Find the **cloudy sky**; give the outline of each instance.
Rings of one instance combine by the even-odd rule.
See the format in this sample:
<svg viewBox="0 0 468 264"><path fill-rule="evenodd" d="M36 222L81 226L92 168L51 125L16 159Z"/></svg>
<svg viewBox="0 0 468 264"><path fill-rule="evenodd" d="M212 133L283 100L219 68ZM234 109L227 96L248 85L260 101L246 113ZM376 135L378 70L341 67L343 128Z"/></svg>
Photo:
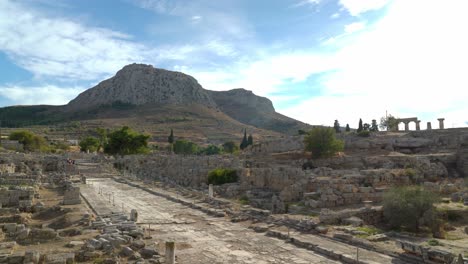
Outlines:
<svg viewBox="0 0 468 264"><path fill-rule="evenodd" d="M279 112L312 124L333 125L334 119L356 128L359 118L370 123L370 119L380 119L386 112L399 117L420 117L424 128L427 121L431 121L434 127L438 117L446 117L446 127L468 126L468 37L466 28L468 0L198 0L0 0L0 106L24 104L65 104L79 93L114 75L124 65L135 62L151 64L156 67L185 72L195 77L205 89L224 90L241 87L270 98Z"/></svg>

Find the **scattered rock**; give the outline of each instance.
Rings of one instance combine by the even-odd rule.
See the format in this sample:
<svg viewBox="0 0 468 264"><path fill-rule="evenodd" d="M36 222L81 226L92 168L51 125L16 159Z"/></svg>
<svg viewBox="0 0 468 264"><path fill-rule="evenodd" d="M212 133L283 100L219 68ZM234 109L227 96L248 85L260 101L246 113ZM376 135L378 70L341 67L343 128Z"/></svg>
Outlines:
<svg viewBox="0 0 468 264"><path fill-rule="evenodd" d="M120 254L122 256L126 257L130 257L134 255L134 251L129 247L122 247Z"/></svg>
<svg viewBox="0 0 468 264"><path fill-rule="evenodd" d="M136 240L132 242L130 246L133 250L139 250L145 247L146 245L144 241L142 240Z"/></svg>
<svg viewBox="0 0 468 264"><path fill-rule="evenodd" d="M158 253L155 249L149 248L148 247L146 248L141 249L139 253L140 253L143 258L148 259L152 258L155 255L159 255Z"/></svg>
<svg viewBox="0 0 468 264"><path fill-rule="evenodd" d="M346 219L343 219L343 223L349 225L356 226L354 227L362 226L363 224L363 220L357 217L354 216Z"/></svg>
<svg viewBox="0 0 468 264"><path fill-rule="evenodd" d="M377 234L375 235L369 236L368 235L367 240L375 242L386 241L388 240L388 237L384 234Z"/></svg>
<svg viewBox="0 0 468 264"><path fill-rule="evenodd" d="M320 225L316 227L315 230L320 233L322 234L326 234L328 232L329 228L326 226Z"/></svg>

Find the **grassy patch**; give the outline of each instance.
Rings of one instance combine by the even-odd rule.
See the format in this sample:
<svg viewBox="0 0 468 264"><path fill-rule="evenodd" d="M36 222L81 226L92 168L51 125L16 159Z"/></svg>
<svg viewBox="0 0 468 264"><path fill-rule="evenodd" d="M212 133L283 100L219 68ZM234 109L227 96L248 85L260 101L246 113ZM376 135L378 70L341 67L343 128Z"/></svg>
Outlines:
<svg viewBox="0 0 468 264"><path fill-rule="evenodd" d="M383 233L383 231L375 227L369 226L364 226L362 227L357 227L358 232L359 231L365 232L369 235L367 236Z"/></svg>
<svg viewBox="0 0 468 264"><path fill-rule="evenodd" d="M243 205L247 205L249 204L249 200L248 197L244 196L243 196L239 199L239 203Z"/></svg>
<svg viewBox="0 0 468 264"><path fill-rule="evenodd" d="M435 239L431 239L426 242L429 246L442 246L443 244L437 240Z"/></svg>

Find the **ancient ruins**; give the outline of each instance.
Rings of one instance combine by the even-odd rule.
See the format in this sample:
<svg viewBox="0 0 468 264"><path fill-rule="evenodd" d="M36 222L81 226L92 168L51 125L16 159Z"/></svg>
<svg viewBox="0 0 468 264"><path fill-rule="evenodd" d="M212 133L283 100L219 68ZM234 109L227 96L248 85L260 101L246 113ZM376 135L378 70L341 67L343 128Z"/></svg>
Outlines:
<svg viewBox="0 0 468 264"><path fill-rule="evenodd" d="M312 160L304 153L303 136L294 136L280 140L261 142L250 147L238 155L189 156L161 152L149 155L105 156L101 154L71 153L64 155L7 152L0 154L0 203L1 223L0 263L359 263L466 263L468 254L468 189L464 177L468 177L468 129L443 129L443 118L440 122L441 129L374 133L366 139L350 132L338 135L345 143L344 153L332 158ZM408 233L383 230L379 228L383 218L381 202L386 191L393 186L404 186L411 184L420 184L425 188L444 197L442 206L455 219L446 227L446 238L415 237ZM208 173L215 168L230 168L236 170L239 177L237 182L220 185L207 184ZM407 126L408 122L421 122L415 118L398 120ZM75 164L66 161L71 158Z"/></svg>

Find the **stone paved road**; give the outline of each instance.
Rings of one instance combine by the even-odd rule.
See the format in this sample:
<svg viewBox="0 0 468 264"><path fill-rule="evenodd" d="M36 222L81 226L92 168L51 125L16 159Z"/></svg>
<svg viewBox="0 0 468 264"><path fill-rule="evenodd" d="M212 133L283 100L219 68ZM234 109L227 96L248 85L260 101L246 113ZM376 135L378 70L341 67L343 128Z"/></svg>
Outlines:
<svg viewBox="0 0 468 264"><path fill-rule="evenodd" d="M146 226L151 223L152 235L157 241L176 241L178 263L204 264L209 263L283 263L287 264L302 263L340 263L310 251L296 247L281 240L256 233L238 223L232 223L224 218L217 218L211 217L199 211L154 195L137 188L108 179L88 179L88 185L81 188L82 194L99 214L107 214L113 211L121 211L123 203L124 210L128 213L130 209L137 209L139 216L138 222ZM369 263L400 263L387 256L372 252L360 250L361 259ZM326 244L331 247L335 247L349 256L356 250L345 244L334 245L335 242L327 240ZM309 235L316 243L320 243L320 237Z"/></svg>

